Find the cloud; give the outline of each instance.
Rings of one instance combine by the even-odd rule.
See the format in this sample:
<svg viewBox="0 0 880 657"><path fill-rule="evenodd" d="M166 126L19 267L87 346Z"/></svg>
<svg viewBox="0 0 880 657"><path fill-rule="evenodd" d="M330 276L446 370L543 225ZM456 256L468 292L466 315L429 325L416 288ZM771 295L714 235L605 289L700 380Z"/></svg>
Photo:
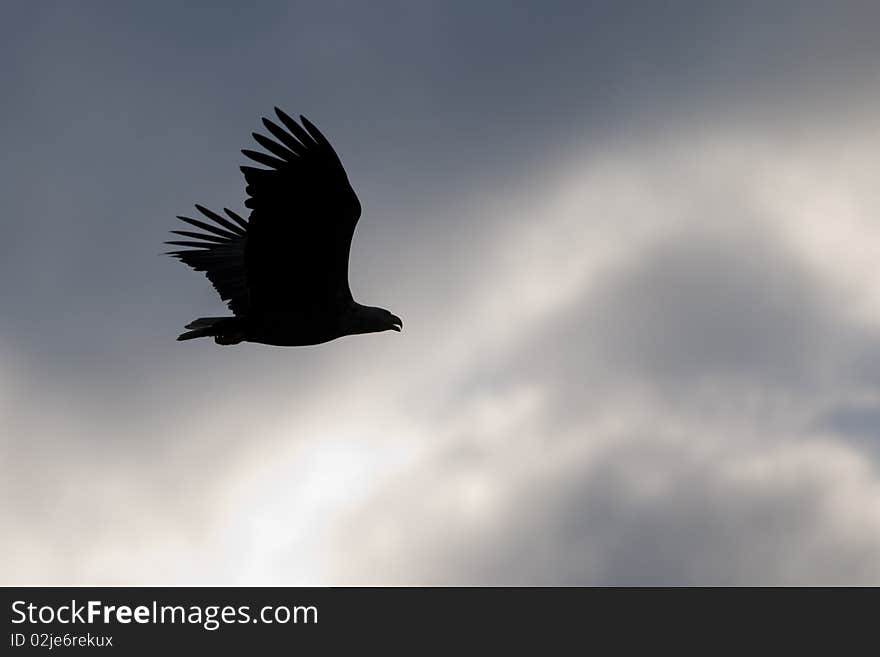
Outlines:
<svg viewBox="0 0 880 657"><path fill-rule="evenodd" d="M755 4L726 10L681 2L677 10L574 3L530 9L442 6L365 11L325 4L312 8L266 5L247 16L219 7L210 21L158 5L102 13L24 12L13 36L15 71L0 69L12 90L3 111L7 230L0 285L11 305L0 334L0 517L8 531L0 553L4 583L872 583L879 580L876 451L870 440L880 384L880 239L873 90L877 55L874 8ZM343 340L318 349L284 351L173 344L180 323L222 308L206 283L156 255L172 217L195 200L235 207L242 185L232 157L263 111L278 103L314 116L337 144L366 208L351 260L356 296L393 309L407 320L404 334Z"/></svg>
<svg viewBox="0 0 880 657"><path fill-rule="evenodd" d="M705 157L699 140L680 158L666 152L664 173L684 183L667 194L664 205L641 209L665 229L641 221L643 240L627 240L632 250L616 250L614 236L627 233L606 214L598 222L607 230L599 250L618 254L591 276L577 277L576 291L540 297L557 301L526 322L521 316L513 338L470 365L462 380L470 382L446 402L436 451L341 522L331 572L341 582L379 583L378 574L396 583L571 584L853 584L877 581L880 574L873 556L880 547L879 484L872 452L842 437L849 402L877 391L861 375L857 364L878 347L877 327L839 311L841 272L832 277L797 245L791 217L765 212L767 191L762 180L738 175L739 149L717 160L711 177L696 167ZM545 254L521 275L535 277L574 265ZM656 186L652 165L632 161L629 180ZM541 214L546 232L565 235L567 215ZM591 196L590 167L570 177L578 192ZM525 296L515 284L511 290L498 290L493 309ZM703 189L727 182L724 192L704 198ZM515 250L521 263L543 248L532 241L532 253ZM503 420L487 430L485 416ZM583 229L595 239L596 225Z"/></svg>
<svg viewBox="0 0 880 657"><path fill-rule="evenodd" d="M591 583L866 583L879 579L872 555L880 546L878 484L871 451L845 437L840 414L877 390L863 363L879 344L870 313L838 313L839 300L870 297L870 287L846 287L847 269L829 271L820 243L799 240L795 206L777 200L763 177L751 175L754 163L786 158L771 140L745 154L736 133L719 140L715 133L672 146L666 140L582 156L523 186L519 196L473 204L466 212L488 219L476 236L485 249L460 249L456 276L471 286L437 281L434 295L409 307L406 333L363 350L354 340L337 342L331 355L298 350L295 371L269 365L275 355L257 347L225 352L222 364L193 349L163 370L166 384L156 390L153 377L127 380L109 397L86 385L75 394L66 378L54 381L19 354L5 359L5 520L17 529L3 549L12 582L49 583ZM824 152L819 147L794 164L793 180L805 180ZM807 186L778 193L822 197L826 190Z"/></svg>
<svg viewBox="0 0 880 657"><path fill-rule="evenodd" d="M769 445L763 445L716 427L664 427L660 418L636 430L610 432L585 424L560 447L559 435L531 453L532 460L541 460L542 466L516 469L494 455L466 465L448 466L427 478L420 472L399 485L409 493L404 504L398 488L375 500L362 522L346 529L338 539L335 565L337 581L361 583L616 585L855 584L877 581L880 576L874 556L880 544L880 518L876 510L880 494L875 473L858 453L835 442L796 436L765 437ZM516 433L506 438L514 443L527 439ZM342 548L357 536L357 550ZM589 448L576 449L577 442L589 442Z"/></svg>

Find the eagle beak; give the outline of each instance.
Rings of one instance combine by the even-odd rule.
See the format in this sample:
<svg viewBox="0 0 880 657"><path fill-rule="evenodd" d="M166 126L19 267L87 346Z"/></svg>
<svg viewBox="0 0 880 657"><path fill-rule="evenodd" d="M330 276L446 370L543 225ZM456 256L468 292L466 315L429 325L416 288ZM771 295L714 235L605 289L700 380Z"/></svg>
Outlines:
<svg viewBox="0 0 880 657"><path fill-rule="evenodd" d="M403 323L400 318L396 316L392 316L392 319L395 325L391 328L397 332L401 332Z"/></svg>

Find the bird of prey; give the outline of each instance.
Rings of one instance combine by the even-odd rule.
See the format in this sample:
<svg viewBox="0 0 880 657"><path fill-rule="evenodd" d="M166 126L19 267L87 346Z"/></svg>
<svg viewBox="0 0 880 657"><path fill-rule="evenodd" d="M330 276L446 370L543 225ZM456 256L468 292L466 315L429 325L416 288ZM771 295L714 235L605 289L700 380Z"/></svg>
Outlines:
<svg viewBox="0 0 880 657"><path fill-rule="evenodd" d="M349 252L354 231L362 209L340 160L325 136L303 115L298 123L279 108L275 108L279 124L263 117L262 123L274 139L255 132L253 137L268 153L244 149L242 153L265 168L242 166L248 198L244 205L251 210L248 220L225 208L226 218L198 204L194 206L204 218L177 217L199 231L172 231L188 240L165 242L183 248L168 253L192 268L205 274L234 315L230 317L203 317L191 322L177 340L211 337L221 346L249 342L280 346L316 345L349 335L402 329L401 319L385 309L362 305L353 299L348 280Z"/></svg>

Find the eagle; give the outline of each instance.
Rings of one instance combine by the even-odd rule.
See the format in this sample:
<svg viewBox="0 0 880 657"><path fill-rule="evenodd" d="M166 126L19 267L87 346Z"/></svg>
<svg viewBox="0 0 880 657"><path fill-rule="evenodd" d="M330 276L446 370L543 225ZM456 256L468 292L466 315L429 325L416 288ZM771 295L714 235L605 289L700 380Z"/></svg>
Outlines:
<svg viewBox="0 0 880 657"><path fill-rule="evenodd" d="M354 300L348 280L349 253L353 236L362 208L338 155L324 135L303 115L298 123L276 106L277 123L264 117L262 123L274 139L256 132L251 136L266 152L244 149L241 153L263 167L240 166L246 182L248 220L224 207L225 217L198 204L194 205L201 218L177 217L195 230L170 231L186 239L165 242L179 249L167 253L195 270L204 273L234 316L198 318L189 323L177 341L211 336L218 345L231 345L247 342L278 346L304 346L325 343L343 336L403 329L401 319L386 309L362 305Z"/></svg>

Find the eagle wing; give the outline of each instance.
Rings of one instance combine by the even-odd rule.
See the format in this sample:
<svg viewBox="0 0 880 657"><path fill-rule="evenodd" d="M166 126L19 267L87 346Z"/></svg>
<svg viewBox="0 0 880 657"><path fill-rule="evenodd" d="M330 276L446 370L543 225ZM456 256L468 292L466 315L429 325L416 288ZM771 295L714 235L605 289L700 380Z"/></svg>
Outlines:
<svg viewBox="0 0 880 657"><path fill-rule="evenodd" d="M348 264L352 237L361 212L360 202L350 184L340 159L324 135L306 117L300 116L301 125L279 109L274 108L281 125L264 117L262 123L274 139L254 132L253 137L269 154L246 149L242 151L247 157L268 168L241 167L247 184L246 191L249 197L245 204L251 211L244 250L244 259L250 307L255 312L323 309L352 302L348 278Z"/></svg>
<svg viewBox="0 0 880 657"><path fill-rule="evenodd" d="M180 220L202 231L171 231L176 234L190 239L183 241L170 241L165 243L184 248L167 253L198 271L204 272L220 296L236 316L248 315L250 307L244 256L248 235L248 223L240 216L228 209L224 209L228 219L197 204L196 209L210 222L179 216Z"/></svg>

